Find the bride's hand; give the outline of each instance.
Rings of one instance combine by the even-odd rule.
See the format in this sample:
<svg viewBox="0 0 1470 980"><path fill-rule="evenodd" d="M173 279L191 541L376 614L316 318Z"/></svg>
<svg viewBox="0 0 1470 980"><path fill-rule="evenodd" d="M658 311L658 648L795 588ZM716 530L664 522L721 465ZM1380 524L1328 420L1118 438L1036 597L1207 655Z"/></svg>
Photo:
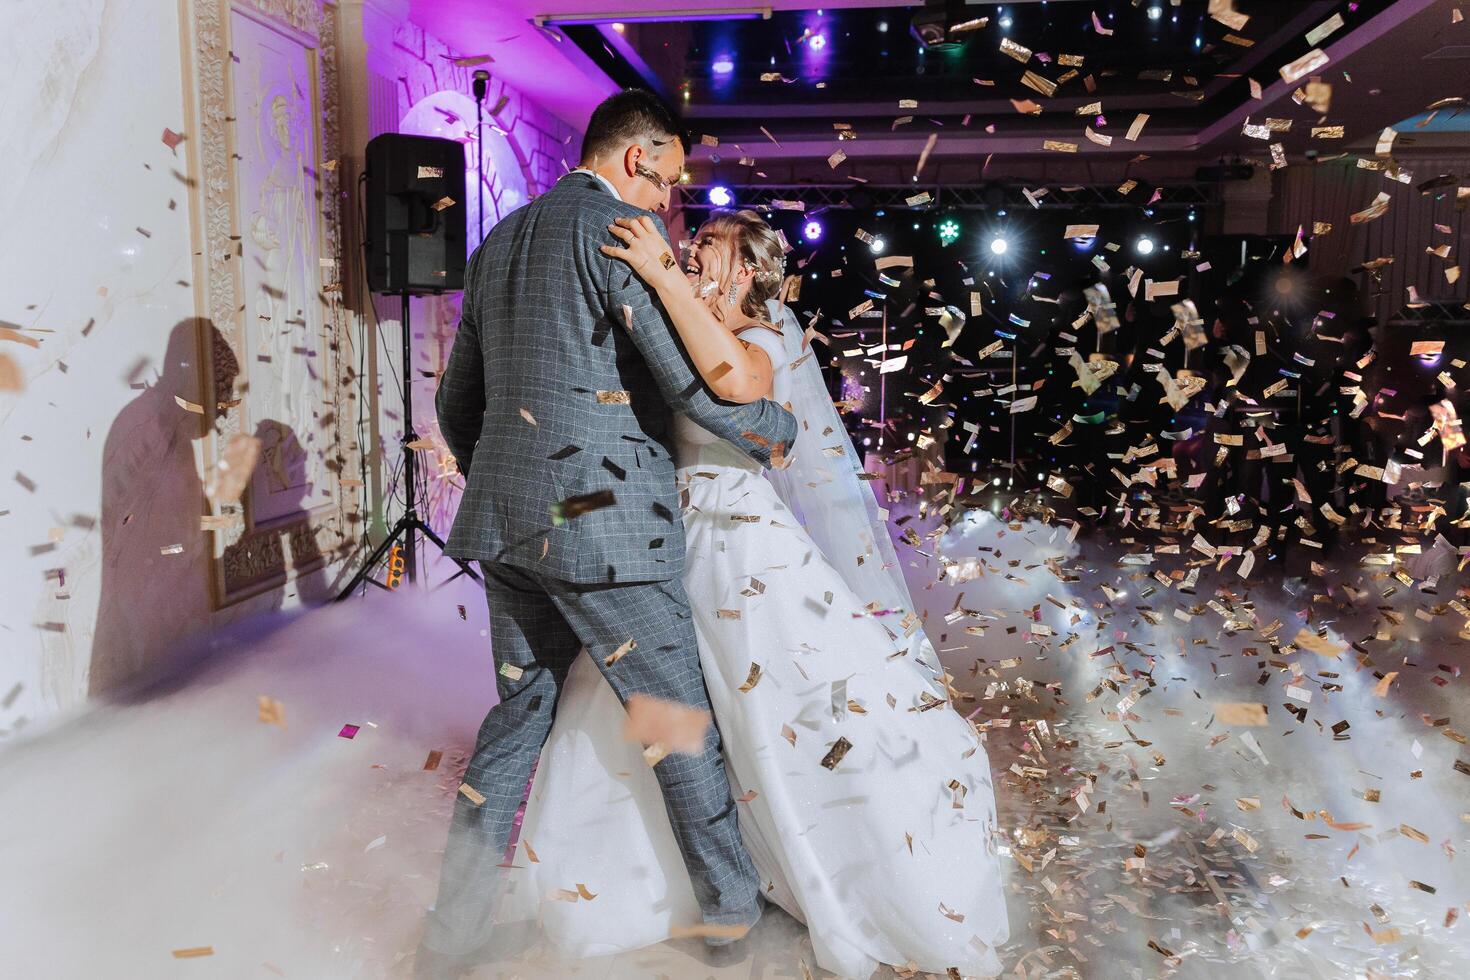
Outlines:
<svg viewBox="0 0 1470 980"><path fill-rule="evenodd" d="M607 227L609 232L624 243L623 247L604 245L600 247L603 253L625 262L645 281L657 285L661 277L667 278L672 274L683 278L670 247L659 232L649 216L644 215L636 218L621 218Z"/></svg>

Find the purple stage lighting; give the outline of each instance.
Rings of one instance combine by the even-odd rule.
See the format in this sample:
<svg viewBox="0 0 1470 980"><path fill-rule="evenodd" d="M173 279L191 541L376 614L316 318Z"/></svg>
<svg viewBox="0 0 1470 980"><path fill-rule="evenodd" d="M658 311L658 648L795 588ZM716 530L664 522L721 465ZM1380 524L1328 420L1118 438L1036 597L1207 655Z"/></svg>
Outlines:
<svg viewBox="0 0 1470 980"><path fill-rule="evenodd" d="M726 75L732 73L735 67L732 59L727 56L722 56L713 62L711 68L714 73L718 75Z"/></svg>
<svg viewBox="0 0 1470 980"><path fill-rule="evenodd" d="M729 207L733 201L733 195L728 187L721 185L717 185L710 188L708 195L708 199L711 204L717 207L722 208Z"/></svg>
<svg viewBox="0 0 1470 980"><path fill-rule="evenodd" d="M806 223L803 231L804 237L807 241L816 241L820 239L823 233L823 226L819 221L813 220Z"/></svg>
<svg viewBox="0 0 1470 980"><path fill-rule="evenodd" d="M823 50L827 42L825 34L818 33L811 36L809 40L810 50L817 51Z"/></svg>

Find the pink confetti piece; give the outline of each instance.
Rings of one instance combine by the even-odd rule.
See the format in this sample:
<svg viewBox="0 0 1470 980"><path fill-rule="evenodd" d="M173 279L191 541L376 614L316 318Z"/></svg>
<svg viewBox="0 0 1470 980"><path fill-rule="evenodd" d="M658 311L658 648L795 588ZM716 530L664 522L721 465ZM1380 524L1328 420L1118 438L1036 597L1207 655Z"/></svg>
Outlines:
<svg viewBox="0 0 1470 980"><path fill-rule="evenodd" d="M351 724L345 724L339 732L339 737L350 739L354 738L360 729L360 726Z"/></svg>

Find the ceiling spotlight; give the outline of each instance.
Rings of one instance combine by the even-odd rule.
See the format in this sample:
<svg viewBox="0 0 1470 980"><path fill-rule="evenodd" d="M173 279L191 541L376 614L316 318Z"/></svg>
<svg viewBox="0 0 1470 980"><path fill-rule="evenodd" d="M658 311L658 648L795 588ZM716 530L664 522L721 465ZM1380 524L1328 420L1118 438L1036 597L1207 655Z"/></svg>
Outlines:
<svg viewBox="0 0 1470 980"><path fill-rule="evenodd" d="M876 26L878 33L886 33L888 29L888 21L879 21Z"/></svg>
<svg viewBox="0 0 1470 980"><path fill-rule="evenodd" d="M910 33L921 44L921 50L939 51L958 50L961 46L961 40L950 35L956 24L966 19L964 12L964 4L955 0L928 0L921 11L914 14L910 21Z"/></svg>
<svg viewBox="0 0 1470 980"><path fill-rule="evenodd" d="M942 246L949 246L959 239L961 235L961 228L959 222L952 218L947 218L939 224L937 231Z"/></svg>
<svg viewBox="0 0 1470 980"><path fill-rule="evenodd" d="M723 75L732 73L735 67L732 59L728 57L721 57L713 62L711 68L714 73Z"/></svg>
<svg viewBox="0 0 1470 980"><path fill-rule="evenodd" d="M733 195L728 187L721 185L717 185L710 188L708 192L708 199L711 204L717 207L722 208L729 207L733 201Z"/></svg>
<svg viewBox="0 0 1470 980"><path fill-rule="evenodd" d="M1162 6L1154 5L1149 7L1147 12L1150 20L1154 20L1156 21L1162 18L1164 11Z"/></svg>
<svg viewBox="0 0 1470 980"><path fill-rule="evenodd" d="M1005 254L1008 248L1008 243L1005 238L997 236L990 241L990 250L992 254L999 256Z"/></svg>
<svg viewBox="0 0 1470 980"><path fill-rule="evenodd" d="M822 50L827 44L825 34L818 33L811 36L809 40L809 45L811 50Z"/></svg>
<svg viewBox="0 0 1470 980"><path fill-rule="evenodd" d="M803 230L804 238L808 241L816 241L820 239L823 233L823 226L819 221L813 220L807 222Z"/></svg>
<svg viewBox="0 0 1470 980"><path fill-rule="evenodd" d="M1146 236L1142 236L1136 241L1135 246L1136 251L1141 255L1150 255L1154 250L1155 245L1152 239Z"/></svg>
<svg viewBox="0 0 1470 980"><path fill-rule="evenodd" d="M882 254L886 248L886 240L881 236L875 236L870 243L870 249L875 254Z"/></svg>

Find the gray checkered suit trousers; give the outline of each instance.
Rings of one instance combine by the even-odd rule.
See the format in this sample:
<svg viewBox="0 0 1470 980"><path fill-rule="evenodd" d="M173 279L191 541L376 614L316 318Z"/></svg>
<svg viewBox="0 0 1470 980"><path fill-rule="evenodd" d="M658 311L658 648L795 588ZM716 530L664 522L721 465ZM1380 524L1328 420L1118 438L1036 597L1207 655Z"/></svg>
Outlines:
<svg viewBox="0 0 1470 980"><path fill-rule="evenodd" d="M573 660L584 646L622 701L638 692L709 711L689 605L680 580L611 586L576 586L539 578L512 566L482 562L492 615L491 628L499 702L483 721L463 782L486 798L479 806L462 793L457 800L444 859L438 898L423 942L434 950L455 955L472 953L492 938L494 907L505 883L503 861L513 821L532 767L550 731L557 697ZM669 754L653 768L705 922L727 925L751 925L758 917L758 877L740 839L735 804L726 778L718 730L710 725L701 755ZM603 659L632 637L638 646L607 668Z"/></svg>

